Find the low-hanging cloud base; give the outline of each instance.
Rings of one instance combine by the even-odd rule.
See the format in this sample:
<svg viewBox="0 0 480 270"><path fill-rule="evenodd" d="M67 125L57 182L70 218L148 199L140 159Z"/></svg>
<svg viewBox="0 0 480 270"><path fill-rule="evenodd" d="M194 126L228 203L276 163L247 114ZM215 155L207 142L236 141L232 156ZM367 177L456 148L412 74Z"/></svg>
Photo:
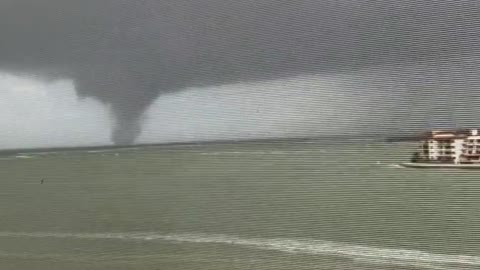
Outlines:
<svg viewBox="0 0 480 270"><path fill-rule="evenodd" d="M477 78L478 61L474 60L479 54L480 5L475 1L457 1L387 0L379 1L357 0L316 1L222 0L171 1L153 0L131 1L105 0L0 0L0 69L9 71L50 73L52 77L72 79L77 96L93 98L109 106L106 111L116 118L106 117L111 132L111 140L118 144L130 144L140 137L155 140L168 135L171 130L158 127L146 129L141 135L142 117L146 116L150 122L175 123L180 118L151 104L182 101L217 102L203 99L215 91L218 98L232 103L225 103L225 120L219 120L223 112L211 121L190 115L199 131L175 127L179 140L193 137L244 137L245 127L254 136L285 129L281 134L300 133L318 129L317 122L323 125L320 132L353 122L348 119L358 119L363 124L348 128L380 133L388 127L399 133L412 125L452 124L467 123L457 118L469 118L469 114L452 101L454 97L476 107L474 94L480 84ZM311 93L306 93L290 83L290 94L277 82L279 99L268 89L265 94L253 92L252 97L261 98L272 108L262 108L265 119L277 114L288 120L259 120L251 115L230 121L228 115L247 111L215 89L241 89L269 88L263 81L278 82L311 76L319 76L322 83L334 76L335 88L340 80L346 82L334 94L324 86L314 89L307 87ZM294 102L304 99L321 106L322 116L317 120L317 110L309 116L287 107L279 109L279 105L294 106L290 99ZM94 106L91 100L87 102L70 103L71 109L82 115L85 107ZM290 117L284 111L305 117L305 126ZM183 102L176 109L191 111L206 105L194 104L188 109ZM372 69L381 69L381 78L367 72ZM248 97L239 95L238 99L257 104ZM158 114L167 114L170 118L154 120ZM99 139L85 139L81 143L93 143ZM371 111L363 120L356 116ZM325 104L319 98L339 103ZM274 125L271 131L258 127ZM409 68L427 63L423 69ZM314 87L317 79L307 79ZM34 131L39 137L48 132ZM341 78L346 73L356 78ZM204 95L191 93L206 90ZM212 130L204 131L207 122ZM276 100L278 104L268 103L269 99ZM416 114L408 114L410 107ZM389 69L392 64L401 67ZM299 106L311 109L309 104ZM51 144L49 136L44 143ZM453 58L462 59L454 63Z"/></svg>
<svg viewBox="0 0 480 270"><path fill-rule="evenodd" d="M476 116L480 111L480 98L469 88L464 86L466 81L475 86L478 76L468 68L477 64L476 58L454 59L448 63L421 64L407 67L400 66L378 69L366 69L360 72L330 75L305 75L273 80L228 84L207 87L187 88L182 91L160 96L150 105L131 131L139 134L136 143L160 143L250 139L307 137L366 134L382 136L393 135L414 134L424 129L470 127L480 124ZM73 80L59 78L46 80L36 77L0 72L0 126L1 132L0 149L85 146L113 144L111 135L116 126L116 118L110 105L93 98L79 98ZM442 81L437 78L449 78ZM412 80L412 75L419 79Z"/></svg>

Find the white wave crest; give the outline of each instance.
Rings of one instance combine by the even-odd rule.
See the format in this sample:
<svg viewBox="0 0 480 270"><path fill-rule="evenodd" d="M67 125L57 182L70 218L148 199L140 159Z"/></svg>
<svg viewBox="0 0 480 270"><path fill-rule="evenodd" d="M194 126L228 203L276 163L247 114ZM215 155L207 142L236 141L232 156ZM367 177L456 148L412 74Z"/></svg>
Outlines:
<svg viewBox="0 0 480 270"><path fill-rule="evenodd" d="M17 155L16 158L25 159L35 158L33 157L35 156L26 155Z"/></svg>
<svg viewBox="0 0 480 270"><path fill-rule="evenodd" d="M154 241L156 240L174 242L182 242L204 244L220 244L240 246L277 251L294 254L296 253L305 254L343 257L357 261L381 264L418 267L432 269L470 269L473 267L480 267L480 256L462 255L452 255L432 253L416 250L382 248L349 244L329 241L300 239L286 239L246 238L216 234L170 234L148 233L64 233L42 232L0 232L0 237L45 238L60 238L83 239L109 239L127 241Z"/></svg>

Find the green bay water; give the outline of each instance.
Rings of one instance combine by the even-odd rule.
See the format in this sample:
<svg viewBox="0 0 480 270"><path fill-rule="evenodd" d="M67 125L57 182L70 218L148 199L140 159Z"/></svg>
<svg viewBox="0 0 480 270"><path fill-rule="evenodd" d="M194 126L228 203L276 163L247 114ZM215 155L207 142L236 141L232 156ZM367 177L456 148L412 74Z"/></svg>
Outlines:
<svg viewBox="0 0 480 270"><path fill-rule="evenodd" d="M399 163L407 161L416 144L410 143L344 142L329 143L313 141L298 142L227 143L219 144L148 147L137 148L6 155L0 157L0 269L310 269L480 269L480 170L430 169L402 168Z"/></svg>

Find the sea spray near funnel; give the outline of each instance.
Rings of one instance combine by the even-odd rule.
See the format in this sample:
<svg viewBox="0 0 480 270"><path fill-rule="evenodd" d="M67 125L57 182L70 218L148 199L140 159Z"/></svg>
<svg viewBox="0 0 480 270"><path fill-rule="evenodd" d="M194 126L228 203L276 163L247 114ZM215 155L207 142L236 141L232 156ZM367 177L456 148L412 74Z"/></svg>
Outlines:
<svg viewBox="0 0 480 270"><path fill-rule="evenodd" d="M221 244L248 247L283 252L293 254L305 254L325 256L343 257L348 259L388 265L393 265L419 267L429 269L466 269L480 266L480 257L467 255L452 255L431 253L423 251L402 249L393 249L356 245L329 241L305 239L287 239L247 238L218 234L163 234L150 232L140 233L65 233L43 232L5 232L0 232L0 237L23 238L50 238L75 239L87 239L91 240L100 239L108 239L124 241L158 241L181 242L203 244Z"/></svg>

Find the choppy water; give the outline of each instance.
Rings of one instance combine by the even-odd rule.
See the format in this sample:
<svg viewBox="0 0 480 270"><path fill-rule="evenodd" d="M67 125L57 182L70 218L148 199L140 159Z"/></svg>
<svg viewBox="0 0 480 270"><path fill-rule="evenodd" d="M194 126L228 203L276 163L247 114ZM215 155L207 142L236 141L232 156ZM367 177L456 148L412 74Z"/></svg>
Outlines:
<svg viewBox="0 0 480 270"><path fill-rule="evenodd" d="M480 269L480 171L407 169L397 165L407 160L414 145L406 143L338 143L331 145L315 142L291 143L247 143L195 146L155 147L124 150L60 152L56 153L24 153L0 157L0 269Z"/></svg>

